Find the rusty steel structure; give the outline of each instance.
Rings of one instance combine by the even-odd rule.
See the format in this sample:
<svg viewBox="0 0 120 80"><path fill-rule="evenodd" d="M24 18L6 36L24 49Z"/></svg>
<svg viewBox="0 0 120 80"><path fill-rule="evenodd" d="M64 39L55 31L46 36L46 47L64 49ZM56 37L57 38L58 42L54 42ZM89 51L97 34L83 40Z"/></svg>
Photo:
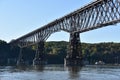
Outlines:
<svg viewBox="0 0 120 80"><path fill-rule="evenodd" d="M81 55L81 53L78 45L80 40L79 39L79 34L84 32L92 30L103 27L111 25L113 25L120 22L120 0L97 0L79 9L72 12L71 13L64 16L51 22L46 25L42 26L42 27L19 38L11 42L11 44L16 44L20 46L21 48L36 44L42 43L43 44L47 40L50 35L54 33L62 30L67 32L70 33L70 50L67 56L68 57L67 60L71 59L72 60L76 58L79 60L82 60ZM38 50L37 54L44 53L42 52ZM80 61L76 62L72 62L77 64ZM67 64L71 64L73 63L69 63ZM42 45L43 48L44 45Z"/></svg>

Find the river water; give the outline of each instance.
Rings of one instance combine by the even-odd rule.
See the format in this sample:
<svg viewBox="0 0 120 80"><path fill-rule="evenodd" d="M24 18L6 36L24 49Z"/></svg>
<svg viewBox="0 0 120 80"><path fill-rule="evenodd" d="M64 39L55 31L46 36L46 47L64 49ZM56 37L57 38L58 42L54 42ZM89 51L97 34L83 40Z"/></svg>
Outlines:
<svg viewBox="0 0 120 80"><path fill-rule="evenodd" d="M91 66L87 66L80 68L82 67L65 67L62 65L47 65L49 66L33 67L28 66L26 67L17 67L5 66L1 66L0 69L0 80L120 80L120 67L118 66L94 66L96 65Z"/></svg>

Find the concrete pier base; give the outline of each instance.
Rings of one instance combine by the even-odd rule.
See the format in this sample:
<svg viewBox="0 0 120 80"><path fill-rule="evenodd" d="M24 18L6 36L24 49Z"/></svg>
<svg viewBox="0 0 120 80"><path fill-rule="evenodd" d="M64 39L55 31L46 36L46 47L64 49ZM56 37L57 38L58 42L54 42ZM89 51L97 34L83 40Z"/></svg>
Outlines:
<svg viewBox="0 0 120 80"><path fill-rule="evenodd" d="M21 59L17 61L17 66L25 66L25 61L22 59Z"/></svg>
<svg viewBox="0 0 120 80"><path fill-rule="evenodd" d="M64 61L64 65L67 66L83 66L83 61L79 58L65 58Z"/></svg>
<svg viewBox="0 0 120 80"><path fill-rule="evenodd" d="M47 63L47 61L43 60L40 58L37 59L36 57L33 61L33 66L42 65L48 64Z"/></svg>

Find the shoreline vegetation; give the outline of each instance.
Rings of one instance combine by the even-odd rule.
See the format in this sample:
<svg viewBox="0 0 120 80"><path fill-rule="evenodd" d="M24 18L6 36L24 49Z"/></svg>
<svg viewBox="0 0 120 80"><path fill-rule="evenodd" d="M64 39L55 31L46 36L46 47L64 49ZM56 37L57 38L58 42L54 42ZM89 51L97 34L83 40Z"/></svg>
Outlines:
<svg viewBox="0 0 120 80"><path fill-rule="evenodd" d="M100 61L107 65L119 65L120 63L120 43L109 42L107 43L93 43L95 44L87 43L81 43L82 47L82 51L83 59L85 63L85 64L89 65L93 65L98 62ZM50 42L45 42L45 53L48 64L63 64L64 62L64 58L66 57L69 44L68 42L64 41L52 41ZM16 65L19 53L20 48L17 46L11 47L6 41L0 40L0 66L9 65ZM30 46L26 48L24 48L23 53L24 57L22 58L25 60L26 64L31 65L35 55L36 51L36 46Z"/></svg>

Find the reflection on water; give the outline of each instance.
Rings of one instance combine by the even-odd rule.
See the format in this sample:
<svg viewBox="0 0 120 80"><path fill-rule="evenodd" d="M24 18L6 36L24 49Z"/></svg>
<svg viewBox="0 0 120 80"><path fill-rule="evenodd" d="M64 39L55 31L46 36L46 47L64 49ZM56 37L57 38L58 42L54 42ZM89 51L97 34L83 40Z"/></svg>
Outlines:
<svg viewBox="0 0 120 80"><path fill-rule="evenodd" d="M112 66L113 67L107 66L90 66L82 67L82 68L77 66L71 67L65 67L62 65L49 65L45 66L20 66L16 67L6 66L0 66L0 80L108 80L106 79L111 80L119 80L120 78L120 67Z"/></svg>
<svg viewBox="0 0 120 80"><path fill-rule="evenodd" d="M34 67L33 65L33 69L37 70L38 71L44 71L44 67L46 66L42 65L35 65Z"/></svg>
<svg viewBox="0 0 120 80"><path fill-rule="evenodd" d="M43 65L36 65L34 66L17 66L16 68L20 71L31 71L29 70L41 71L41 72L44 71L45 66Z"/></svg>
<svg viewBox="0 0 120 80"><path fill-rule="evenodd" d="M68 68L70 79L79 79L80 76L79 73L81 69L81 67L77 66L71 66L73 67L68 67Z"/></svg>
<svg viewBox="0 0 120 80"><path fill-rule="evenodd" d="M20 70L25 70L23 71L27 70L27 66L17 66L16 68Z"/></svg>

